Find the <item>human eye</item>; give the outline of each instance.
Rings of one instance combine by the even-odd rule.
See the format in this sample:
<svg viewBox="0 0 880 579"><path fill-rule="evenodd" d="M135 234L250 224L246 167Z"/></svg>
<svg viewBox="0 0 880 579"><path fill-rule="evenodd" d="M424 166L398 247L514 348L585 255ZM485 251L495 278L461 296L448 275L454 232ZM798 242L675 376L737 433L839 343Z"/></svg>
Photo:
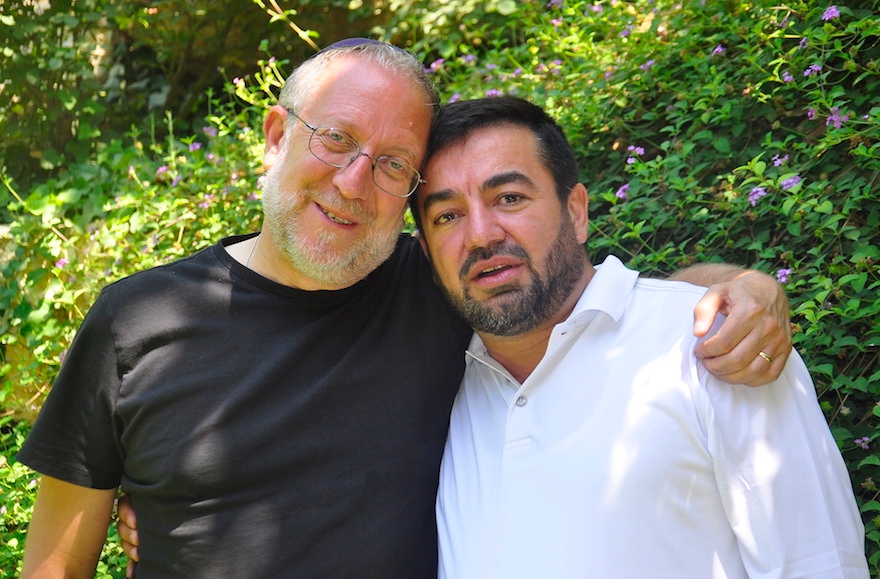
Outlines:
<svg viewBox="0 0 880 579"><path fill-rule="evenodd" d="M516 204L525 198L522 195L517 193L508 192L501 194L498 198L498 204L508 206Z"/></svg>
<svg viewBox="0 0 880 579"><path fill-rule="evenodd" d="M349 152L358 149L357 145L353 139L345 133L336 129L330 128L319 128L316 132L320 138L322 146L332 152Z"/></svg>
<svg viewBox="0 0 880 579"><path fill-rule="evenodd" d="M414 171L411 166L406 163L403 159L397 157L383 156L379 160L379 165L383 171L393 178L406 180L410 179Z"/></svg>
<svg viewBox="0 0 880 579"><path fill-rule="evenodd" d="M434 217L433 222L436 225L444 225L450 223L458 217L454 212L450 211L445 211L440 213Z"/></svg>

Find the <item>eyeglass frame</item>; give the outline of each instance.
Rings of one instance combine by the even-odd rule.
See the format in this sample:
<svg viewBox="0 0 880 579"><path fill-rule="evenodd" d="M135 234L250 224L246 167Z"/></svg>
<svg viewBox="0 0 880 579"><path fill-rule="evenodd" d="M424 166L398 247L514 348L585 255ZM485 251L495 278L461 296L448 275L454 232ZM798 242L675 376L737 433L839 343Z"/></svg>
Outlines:
<svg viewBox="0 0 880 579"><path fill-rule="evenodd" d="M422 178L420 171L399 157L388 155L373 156L362 151L360 144L350 135L346 132L329 126L313 126L306 121L301 117L291 108L285 107L286 111L304 124L311 132L308 145L309 151L316 159L329 166L342 169L349 166L362 156L367 157L371 162L371 174L375 185L386 193L394 197L402 199L408 198L415 192L419 185L427 183ZM312 149L312 140L319 129L324 129L340 133L346 137L355 145L357 153L348 160L348 162L342 165L332 163L318 156ZM380 185L376 179L375 168L381 159L399 159L402 164L410 168L414 174L413 184L410 191L405 195L400 195L390 192Z"/></svg>

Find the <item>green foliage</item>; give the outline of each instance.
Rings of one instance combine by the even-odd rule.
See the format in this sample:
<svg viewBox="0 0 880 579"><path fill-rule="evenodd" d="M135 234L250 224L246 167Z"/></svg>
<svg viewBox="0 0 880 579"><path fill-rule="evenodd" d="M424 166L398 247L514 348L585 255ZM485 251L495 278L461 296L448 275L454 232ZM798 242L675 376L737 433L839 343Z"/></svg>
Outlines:
<svg viewBox="0 0 880 579"><path fill-rule="evenodd" d="M646 273L665 273L696 262L721 260L753 267L778 276L791 298L795 343L814 375L823 409L849 468L866 527L872 576L880 578L880 460L877 453L880 435L880 145L880 3L876 1L836 5L840 15L825 14L830 5L802 0L746 2L567 0L513 2L431 1L413 3L392 1L378 31L420 51L448 100L506 93L521 95L547 108L563 125L576 149L591 196L592 227L589 248L596 263L612 252ZM0 233L0 399L6 411L0 425L4 516L0 544L0 574L14 573L33 493L32 474L9 461L50 384L73 332L101 286L133 271L188 254L227 234L256 230L259 221L258 184L262 116L289 71L267 42L261 47L266 57L251 76L235 79L229 87L244 105L221 105L209 91L205 100L213 106L203 130L183 129L172 114L124 136L102 130L100 90L85 82L59 111L80 113L60 131L75 141L81 126L96 127L80 150L60 148L55 158L71 161L51 179L26 183L0 166L0 215L9 216ZM13 99L0 106L0 127L13 137L0 146L31 148L44 137L25 128L27 117L46 120L53 113ZM59 42L39 58L2 52L0 77L61 62L66 67L85 66ZM51 27L42 17L27 21L17 3L0 17L0 26L41 32ZM108 576L121 576L117 550L110 549L104 561ZM276 9L273 20L301 24L298 12ZM79 4L108 10L107 19L119 16L105 3L93 0ZM138 11L141 24L157 25L163 19Z"/></svg>
<svg viewBox="0 0 880 579"><path fill-rule="evenodd" d="M0 45L0 129L0 157L8 160L7 169L21 179L38 170L52 171L69 162L84 162L92 150L91 144L101 136L108 122L106 101L102 97L103 56L108 49L107 23L119 12L116 3L105 0L54 2L38 7L26 0L5 1L0 19L0 35L5 39Z"/></svg>

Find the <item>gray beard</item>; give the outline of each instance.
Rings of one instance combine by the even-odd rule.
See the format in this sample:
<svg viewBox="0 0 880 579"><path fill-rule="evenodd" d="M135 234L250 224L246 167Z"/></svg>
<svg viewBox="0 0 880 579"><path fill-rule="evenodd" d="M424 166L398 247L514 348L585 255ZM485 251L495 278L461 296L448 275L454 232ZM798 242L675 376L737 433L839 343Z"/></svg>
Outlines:
<svg viewBox="0 0 880 579"><path fill-rule="evenodd" d="M326 286L342 288L350 286L365 278L382 264L393 252L403 224L403 217L398 228L384 235L378 231L371 233L343 251L331 249L332 234L326 231L305 231L302 216L309 199L317 197L309 192L281 192L279 173L273 167L267 174L263 194L264 228L269 232L274 243L289 264L299 273ZM363 211L359 205L346 201L350 214L363 216ZM364 222L370 222L369 216L365 216Z"/></svg>

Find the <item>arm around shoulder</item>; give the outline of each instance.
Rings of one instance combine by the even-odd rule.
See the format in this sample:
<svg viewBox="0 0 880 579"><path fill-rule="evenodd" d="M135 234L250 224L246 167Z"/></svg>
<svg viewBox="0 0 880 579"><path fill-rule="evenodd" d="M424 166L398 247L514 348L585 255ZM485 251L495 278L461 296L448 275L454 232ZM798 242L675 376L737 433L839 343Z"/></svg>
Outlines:
<svg viewBox="0 0 880 579"><path fill-rule="evenodd" d="M669 278L710 287L694 311L694 334L699 337L706 335L718 313L728 316L717 333L699 345L696 352L711 373L725 382L757 386L767 384L780 376L791 351L791 335L788 299L781 285L773 277L755 270L746 270L729 264L702 264L678 272Z"/></svg>
<svg viewBox="0 0 880 579"><path fill-rule="evenodd" d="M67 579L92 578L104 544L116 493L115 489L94 489L75 485L50 477L42 476L33 513L26 539L22 579Z"/></svg>

